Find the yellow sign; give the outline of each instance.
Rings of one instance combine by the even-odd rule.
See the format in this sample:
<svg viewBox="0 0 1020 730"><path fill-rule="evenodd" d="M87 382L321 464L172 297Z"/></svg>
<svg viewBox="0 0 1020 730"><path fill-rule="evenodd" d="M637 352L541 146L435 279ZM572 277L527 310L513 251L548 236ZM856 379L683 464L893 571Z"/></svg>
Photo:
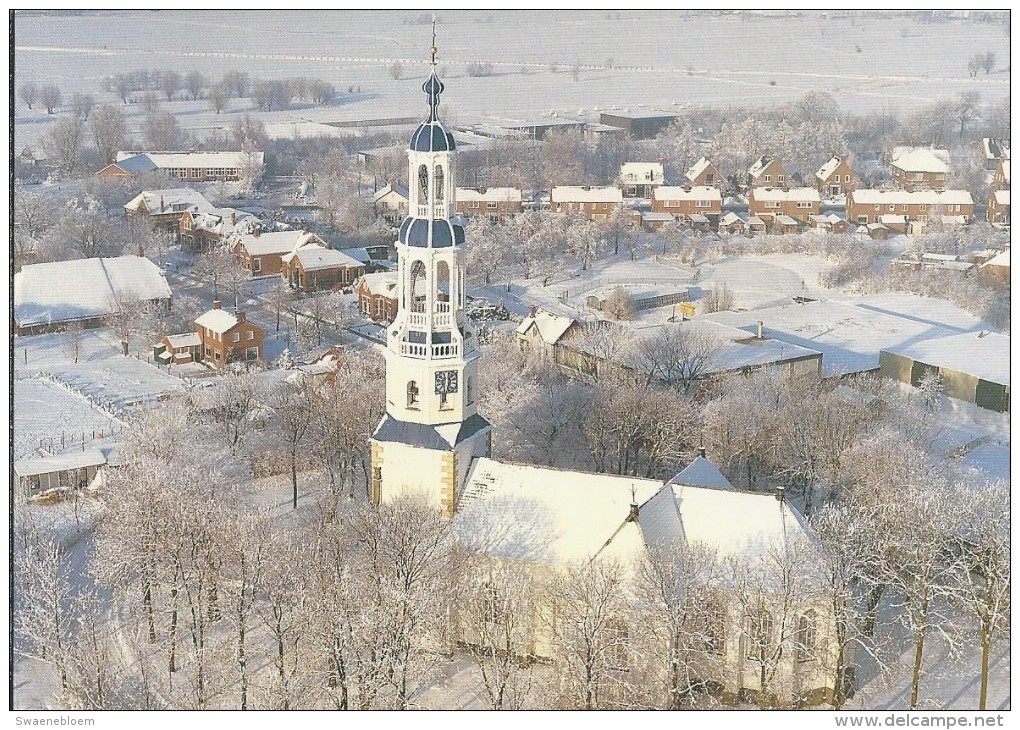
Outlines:
<svg viewBox="0 0 1020 730"><path fill-rule="evenodd" d="M693 317L696 313L696 306L691 303L680 303L681 313L685 316Z"/></svg>

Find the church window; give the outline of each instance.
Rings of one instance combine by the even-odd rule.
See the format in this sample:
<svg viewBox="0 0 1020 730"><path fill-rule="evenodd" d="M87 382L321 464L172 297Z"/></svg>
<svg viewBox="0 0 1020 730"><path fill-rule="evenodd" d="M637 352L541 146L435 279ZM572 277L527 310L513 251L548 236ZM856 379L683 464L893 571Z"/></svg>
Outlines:
<svg viewBox="0 0 1020 730"><path fill-rule="evenodd" d="M436 280L436 291L435 302L450 302L450 268L447 262L443 261L439 261L436 266L435 278Z"/></svg>
<svg viewBox="0 0 1020 730"><path fill-rule="evenodd" d="M444 201L444 173L442 165L435 165L435 200L437 204L442 204Z"/></svg>
<svg viewBox="0 0 1020 730"><path fill-rule="evenodd" d="M770 658L774 640L775 624L772 616L765 608L760 608L748 617L748 626L747 659L759 662L765 662Z"/></svg>
<svg viewBox="0 0 1020 730"><path fill-rule="evenodd" d="M813 658L815 654L817 633L817 618L815 610L809 609L800 616L798 624L797 639L797 655L798 661L807 661Z"/></svg>
<svg viewBox="0 0 1020 730"><path fill-rule="evenodd" d="M417 408L419 401L419 390L415 381L409 381L407 385L407 408Z"/></svg>
<svg viewBox="0 0 1020 730"><path fill-rule="evenodd" d="M470 404L474 402L473 397L473 376L468 376L465 381L465 403Z"/></svg>
<svg viewBox="0 0 1020 730"><path fill-rule="evenodd" d="M608 666L612 669L627 672L629 664L629 632L626 624L618 620L613 620L606 623L604 633L605 640L604 653Z"/></svg>
<svg viewBox="0 0 1020 730"><path fill-rule="evenodd" d="M418 170L419 186L419 204L427 204L429 199L429 194L428 190L429 184L429 175L427 165L420 165Z"/></svg>

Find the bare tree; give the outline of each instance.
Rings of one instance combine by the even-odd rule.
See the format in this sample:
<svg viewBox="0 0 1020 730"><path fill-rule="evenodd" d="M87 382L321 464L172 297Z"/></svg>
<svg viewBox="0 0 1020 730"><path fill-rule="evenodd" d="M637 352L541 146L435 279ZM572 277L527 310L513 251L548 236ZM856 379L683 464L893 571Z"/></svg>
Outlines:
<svg viewBox="0 0 1020 730"><path fill-rule="evenodd" d="M80 117L83 121L87 121L96 103L95 97L90 94L79 92L75 92L72 96L71 101L72 113L76 116Z"/></svg>
<svg viewBox="0 0 1020 730"><path fill-rule="evenodd" d="M90 122L90 128L92 135L92 140L104 164L112 163L116 157L116 153L123 148L126 135L126 125L122 110L111 104L104 104L93 113Z"/></svg>
<svg viewBox="0 0 1020 730"><path fill-rule="evenodd" d="M228 88L222 82L213 85L210 89L209 94L209 104L216 114L220 114L227 106L230 95Z"/></svg>
<svg viewBox="0 0 1020 730"><path fill-rule="evenodd" d="M68 688L68 655L73 623L72 586L66 574L65 560L59 547L51 541L43 541L36 538L15 563L15 581L19 588L20 604L15 614L15 635L21 638L26 651L32 652L42 660L52 663L59 670L62 688Z"/></svg>
<svg viewBox="0 0 1020 730"><path fill-rule="evenodd" d="M33 104L39 99L39 88L32 82L24 82L19 87L19 96L30 111L33 107Z"/></svg>
<svg viewBox="0 0 1020 730"><path fill-rule="evenodd" d="M652 335L639 340L636 344L633 356L636 368L641 372L647 373L649 383L655 380L668 384L679 394L688 393L697 381L708 372L713 359L720 349L720 342L710 334L687 325L665 325Z"/></svg>
<svg viewBox="0 0 1020 730"><path fill-rule="evenodd" d="M606 299L603 306L603 312L609 317L616 320L630 320L634 318L634 308L632 296L629 291L622 287L616 287L609 295Z"/></svg>
<svg viewBox="0 0 1020 730"><path fill-rule="evenodd" d="M706 294L703 304L703 308L704 312L709 313L725 311L732 309L734 302L734 296L727 283L723 282L712 287Z"/></svg>
<svg viewBox="0 0 1020 730"><path fill-rule="evenodd" d="M309 429L309 395L306 385L299 380L293 383L286 381L277 386L268 399L268 403L273 412L272 423L282 443L286 449L291 477L293 497L292 502L293 509L297 508L298 499L297 470L301 448Z"/></svg>
<svg viewBox="0 0 1020 730"><path fill-rule="evenodd" d="M211 406L211 415L214 421L222 430L225 442L232 454L236 453L242 446L245 439L255 427L252 419L264 398L259 378L253 373L226 373L206 393Z"/></svg>
<svg viewBox="0 0 1020 730"><path fill-rule="evenodd" d="M62 95L59 88L51 85L41 87L39 94L39 99L41 104L46 108L47 114L53 114L56 107L60 105L62 101Z"/></svg>
<svg viewBox="0 0 1020 730"><path fill-rule="evenodd" d="M176 93L181 89L181 77L176 71L170 70L164 70L160 76L160 88L166 96L167 101L171 101Z"/></svg>
<svg viewBox="0 0 1020 730"><path fill-rule="evenodd" d="M84 136L84 126L81 118L77 116L69 116L57 120L45 137L44 144L48 154L60 172L65 175L71 175L80 167Z"/></svg>
<svg viewBox="0 0 1020 730"><path fill-rule="evenodd" d="M185 134L181 129L174 115L168 111L156 108L147 113L143 121L143 134L147 148L155 151L180 149L184 146Z"/></svg>
<svg viewBox="0 0 1020 730"><path fill-rule="evenodd" d="M184 87L191 96L193 100L197 100L201 95L206 86L206 80L203 74L198 71L190 71L184 78Z"/></svg>

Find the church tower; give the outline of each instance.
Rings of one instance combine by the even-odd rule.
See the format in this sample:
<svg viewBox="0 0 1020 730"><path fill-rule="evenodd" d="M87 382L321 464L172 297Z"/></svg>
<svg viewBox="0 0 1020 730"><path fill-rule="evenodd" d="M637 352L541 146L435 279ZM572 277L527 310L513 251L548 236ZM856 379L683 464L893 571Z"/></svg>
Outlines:
<svg viewBox="0 0 1020 730"><path fill-rule="evenodd" d="M476 336L465 313L465 236L463 224L455 217L454 138L438 118L438 104L444 88L435 71L435 35L433 29L432 72L423 86L429 105L429 116L412 134L408 150L409 214L400 227L396 247L398 258L398 311L386 334L386 414L370 439L372 500L376 503L386 502L405 492L422 493L432 505L452 517L472 458L489 455L491 426L477 411L478 384L477 363L480 356Z"/></svg>

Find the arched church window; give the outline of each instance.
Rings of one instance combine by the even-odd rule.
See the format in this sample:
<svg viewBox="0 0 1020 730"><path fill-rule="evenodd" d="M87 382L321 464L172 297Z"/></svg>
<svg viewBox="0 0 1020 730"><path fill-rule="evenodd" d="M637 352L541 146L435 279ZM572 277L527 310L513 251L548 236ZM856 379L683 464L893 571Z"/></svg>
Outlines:
<svg viewBox="0 0 1020 730"><path fill-rule="evenodd" d="M415 381L409 381L407 385L407 408L416 408L419 402L419 390Z"/></svg>
<svg viewBox="0 0 1020 730"><path fill-rule="evenodd" d="M813 609L809 609L800 616L798 624L797 639L797 653L799 661L807 661L814 657L815 653L817 633L817 618L816 613Z"/></svg>
<svg viewBox="0 0 1020 730"><path fill-rule="evenodd" d="M439 261L436 266L435 278L436 284L436 293L435 302L450 302L450 268L447 262L443 261ZM448 306L444 309L448 310ZM441 311L444 308L440 307Z"/></svg>
<svg viewBox="0 0 1020 730"><path fill-rule="evenodd" d="M436 165L434 174L435 184L435 200L437 204L442 204L444 201L444 171L442 165Z"/></svg>
<svg viewBox="0 0 1020 730"><path fill-rule="evenodd" d="M408 293L410 300L410 311L415 312L425 312L426 286L427 273L424 261L418 260L413 262L411 268L409 292Z"/></svg>
<svg viewBox="0 0 1020 730"><path fill-rule="evenodd" d="M747 658L757 662L763 663L771 659L774 648L775 623L771 614L764 607L759 607L746 618L748 623L747 630L748 635L747 650Z"/></svg>
<svg viewBox="0 0 1020 730"><path fill-rule="evenodd" d="M418 174L419 190L419 204L427 204L429 199L428 189L429 183L429 175L427 166L423 164L419 166Z"/></svg>

